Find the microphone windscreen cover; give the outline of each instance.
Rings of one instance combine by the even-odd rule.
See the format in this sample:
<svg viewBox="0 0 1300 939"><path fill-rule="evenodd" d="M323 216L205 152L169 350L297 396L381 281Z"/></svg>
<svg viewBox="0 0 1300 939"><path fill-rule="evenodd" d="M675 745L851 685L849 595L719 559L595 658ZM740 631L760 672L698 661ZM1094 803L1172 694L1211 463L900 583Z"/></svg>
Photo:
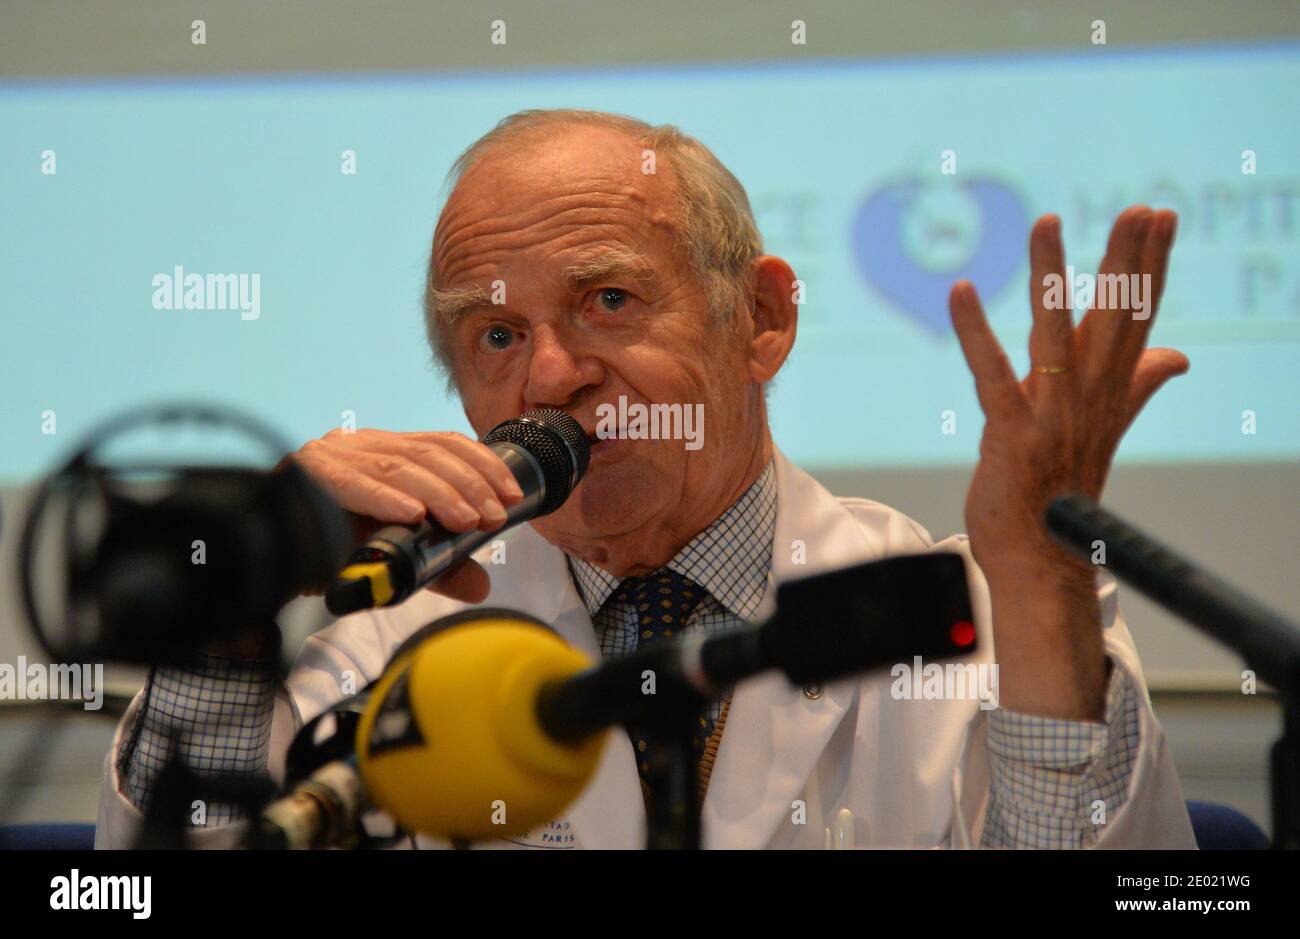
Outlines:
<svg viewBox="0 0 1300 939"><path fill-rule="evenodd" d="M357 729L357 762L370 799L405 829L447 839L481 840L520 835L554 819L581 792L596 769L606 736L602 734L570 747L551 741L536 720L536 697L543 684L571 676L590 667L590 659L549 630L523 618L514 619L498 610L439 632L395 660L377 683Z"/></svg>

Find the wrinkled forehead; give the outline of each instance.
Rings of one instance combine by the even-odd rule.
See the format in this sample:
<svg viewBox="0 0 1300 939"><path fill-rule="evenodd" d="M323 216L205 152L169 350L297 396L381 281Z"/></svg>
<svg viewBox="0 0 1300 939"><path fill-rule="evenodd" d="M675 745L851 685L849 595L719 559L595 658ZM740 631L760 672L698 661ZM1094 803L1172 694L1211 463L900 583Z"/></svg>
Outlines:
<svg viewBox="0 0 1300 939"><path fill-rule="evenodd" d="M432 256L440 283L462 266L466 254L490 242L494 235L557 224L569 219L580 225L598 218L602 226L625 230L630 241L671 243L675 220L676 195L671 172L657 158L650 173L644 146L635 138L617 130L589 127L555 127L530 131L523 138L491 147L471 163L453 189L437 223Z"/></svg>

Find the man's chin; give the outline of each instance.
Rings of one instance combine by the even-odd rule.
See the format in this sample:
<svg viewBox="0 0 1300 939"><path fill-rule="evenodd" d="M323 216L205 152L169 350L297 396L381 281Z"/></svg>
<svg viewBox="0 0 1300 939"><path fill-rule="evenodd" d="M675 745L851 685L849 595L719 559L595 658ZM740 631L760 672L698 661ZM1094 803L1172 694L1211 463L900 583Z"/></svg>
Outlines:
<svg viewBox="0 0 1300 939"><path fill-rule="evenodd" d="M634 462L618 461L613 463L593 464L578 488L562 507L548 517L538 520L533 525L550 541L553 534L557 543L615 537L635 531L656 515L661 499L655 492L662 484L662 478Z"/></svg>

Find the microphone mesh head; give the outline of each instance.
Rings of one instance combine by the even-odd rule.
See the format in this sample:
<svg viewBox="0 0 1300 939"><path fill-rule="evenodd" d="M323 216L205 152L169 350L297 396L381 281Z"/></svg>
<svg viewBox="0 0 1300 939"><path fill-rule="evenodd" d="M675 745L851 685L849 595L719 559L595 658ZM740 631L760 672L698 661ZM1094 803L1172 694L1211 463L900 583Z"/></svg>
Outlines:
<svg viewBox="0 0 1300 939"><path fill-rule="evenodd" d="M586 472L590 456L590 443L580 424L570 416L556 409L543 408L525 412L516 418L497 425L484 438L484 444L503 442L516 444L531 454L542 468L545 482L545 496L535 517L544 516L558 509L576 487Z"/></svg>

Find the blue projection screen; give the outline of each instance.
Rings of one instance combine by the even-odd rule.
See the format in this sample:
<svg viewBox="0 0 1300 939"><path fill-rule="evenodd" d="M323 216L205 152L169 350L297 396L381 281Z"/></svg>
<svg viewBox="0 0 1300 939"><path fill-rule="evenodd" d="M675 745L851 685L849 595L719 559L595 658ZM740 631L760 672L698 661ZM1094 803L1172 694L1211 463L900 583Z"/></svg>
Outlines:
<svg viewBox="0 0 1300 939"><path fill-rule="evenodd" d="M1300 456L1300 128L1293 101L1300 74L1295 46L1191 50L727 68L662 68L501 76L357 77L0 85L0 274L4 321L1 477L16 481L45 471L98 422L134 404L192 398L238 406L276 426L294 446L337 426L348 410L362 427L469 430L462 412L431 367L419 309L426 253L452 159L501 117L530 107L587 107L677 124L709 145L747 186L769 252L787 257L806 286L798 342L770 397L776 441L796 461L815 468L938 465L974 462L982 417L946 313L946 290L957 277L972 278L1019 369L1027 364L1027 228L1042 211L1061 214L1068 257L1077 270L1095 271L1113 215L1132 201L1172 207L1182 216L1167 291L1152 342L1185 350L1193 368L1158 395L1120 450L1128 461L1240 461ZM258 287L256 309L157 309L158 276L184 272L243 275ZM941 173L946 150L956 174ZM41 433L52 413L58 433Z"/></svg>

